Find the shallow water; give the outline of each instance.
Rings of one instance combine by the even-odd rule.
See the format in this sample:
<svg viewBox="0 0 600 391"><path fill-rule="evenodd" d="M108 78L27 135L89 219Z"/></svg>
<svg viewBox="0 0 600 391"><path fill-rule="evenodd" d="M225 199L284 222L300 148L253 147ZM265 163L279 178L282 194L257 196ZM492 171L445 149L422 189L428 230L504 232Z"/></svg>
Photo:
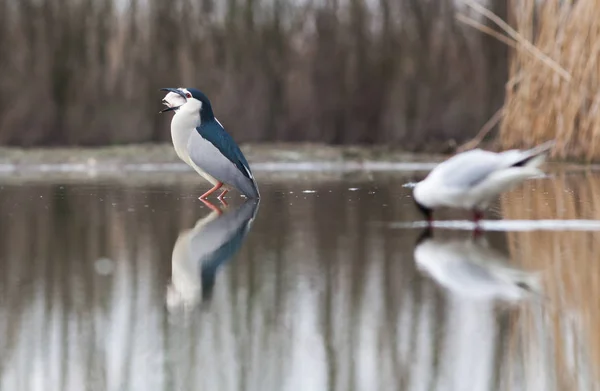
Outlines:
<svg viewBox="0 0 600 391"><path fill-rule="evenodd" d="M0 180L0 390L413 390L597 390L600 377L600 262L597 256L600 240L600 174L556 172L548 178L535 179L505 195L487 212L483 236L473 238L467 214L449 211L438 214L433 236L425 234L422 218L412 204L410 182L420 179L424 172L341 174L322 177L309 173L275 176L257 172L262 198L258 206L230 193L228 208L219 216L196 199L207 187L193 174L131 175L125 179L53 180Z"/></svg>

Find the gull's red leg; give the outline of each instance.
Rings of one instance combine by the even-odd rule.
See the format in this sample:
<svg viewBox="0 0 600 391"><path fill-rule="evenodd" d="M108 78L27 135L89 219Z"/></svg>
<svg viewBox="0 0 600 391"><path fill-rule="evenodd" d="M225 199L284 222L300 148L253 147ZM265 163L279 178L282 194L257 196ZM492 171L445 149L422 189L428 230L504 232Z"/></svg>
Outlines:
<svg viewBox="0 0 600 391"><path fill-rule="evenodd" d="M200 200L210 209L220 215L222 214L222 210L213 204L209 201L201 198Z"/></svg>
<svg viewBox="0 0 600 391"><path fill-rule="evenodd" d="M222 182L218 182L218 183L214 185L214 187L209 190L201 196L199 198L200 200L204 200L210 195L222 187L223 183Z"/></svg>
<svg viewBox="0 0 600 391"><path fill-rule="evenodd" d="M473 221L476 225L473 233L473 237L476 238L476 237L481 235L482 231L480 225L480 221L483 217L484 216L483 212L476 209L472 212L474 213Z"/></svg>

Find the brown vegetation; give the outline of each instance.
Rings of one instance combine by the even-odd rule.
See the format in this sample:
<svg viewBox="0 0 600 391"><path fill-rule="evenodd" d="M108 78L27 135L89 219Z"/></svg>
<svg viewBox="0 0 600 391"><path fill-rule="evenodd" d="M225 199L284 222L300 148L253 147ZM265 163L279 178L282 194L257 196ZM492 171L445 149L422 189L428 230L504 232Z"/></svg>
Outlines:
<svg viewBox="0 0 600 391"><path fill-rule="evenodd" d="M503 121L500 132L500 140L503 148L531 146L555 137L558 142L554 152L557 157L580 159L589 161L600 158L600 49L600 26L597 22L600 18L600 4L594 0L567 1L551 0L538 2L529 1L513 1L511 7L511 22L515 30L503 28L516 49L511 53L509 79L506 90L506 102Z"/></svg>
<svg viewBox="0 0 600 391"><path fill-rule="evenodd" d="M469 139L501 105L506 71L504 45L455 20L453 0L382 0L373 3L363 0L312 2L239 0L193 2L189 0L152 1L86 0L0 0L0 145L90 145L169 140L168 115L159 116L161 94L157 88L186 85L203 89L212 99L218 116L239 141L320 141L330 143L397 143L408 149L421 149L430 141ZM491 1L493 8L502 15L504 1Z"/></svg>

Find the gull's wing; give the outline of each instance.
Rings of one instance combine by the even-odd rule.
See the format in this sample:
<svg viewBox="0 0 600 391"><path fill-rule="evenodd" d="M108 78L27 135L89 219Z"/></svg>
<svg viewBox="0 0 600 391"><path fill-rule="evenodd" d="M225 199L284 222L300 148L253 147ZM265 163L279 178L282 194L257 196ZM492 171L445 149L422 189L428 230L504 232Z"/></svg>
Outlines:
<svg viewBox="0 0 600 391"><path fill-rule="evenodd" d="M456 155L437 166L430 174L431 178L450 187L465 188L471 187L481 182L492 173L503 167L503 160L497 153L476 149Z"/></svg>
<svg viewBox="0 0 600 391"><path fill-rule="evenodd" d="M463 240L450 240L426 239L418 244L415 248L414 253L415 260L420 269L425 270L436 282L455 292L476 298L502 297L507 298L519 298L528 290L537 290L537 275L508 266L506 256L471 239Z"/></svg>
<svg viewBox="0 0 600 391"><path fill-rule="evenodd" d="M532 166L536 166L540 164L547 153L554 144L554 141L550 141L528 150L510 150L498 153L476 149L465 152L454 156L436 167L430 174L437 181L451 187L466 188L475 186L483 181L489 176L495 172L512 167Z"/></svg>

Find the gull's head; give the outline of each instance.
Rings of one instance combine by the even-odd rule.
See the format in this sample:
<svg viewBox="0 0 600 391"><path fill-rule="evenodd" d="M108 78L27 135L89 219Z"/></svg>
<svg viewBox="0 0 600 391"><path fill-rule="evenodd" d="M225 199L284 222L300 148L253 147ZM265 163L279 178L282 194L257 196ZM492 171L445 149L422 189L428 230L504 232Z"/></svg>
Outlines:
<svg viewBox="0 0 600 391"><path fill-rule="evenodd" d="M213 117L211 103L205 94L198 90L193 88L162 88L161 91L168 91L167 95L163 98L162 103L167 107L159 112L161 113L171 111L178 113L200 114L203 117Z"/></svg>
<svg viewBox="0 0 600 391"><path fill-rule="evenodd" d="M415 185L413 192L413 200L415 204L419 210L429 222L432 218L433 208L428 202L427 188L424 185L423 180Z"/></svg>

